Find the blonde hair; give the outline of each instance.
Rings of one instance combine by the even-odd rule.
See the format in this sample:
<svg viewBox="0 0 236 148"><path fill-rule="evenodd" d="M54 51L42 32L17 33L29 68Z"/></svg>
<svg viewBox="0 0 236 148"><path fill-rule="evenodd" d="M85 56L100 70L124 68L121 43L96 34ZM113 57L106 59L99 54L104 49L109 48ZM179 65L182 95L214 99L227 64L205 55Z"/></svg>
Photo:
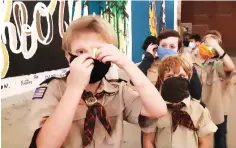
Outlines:
<svg viewBox="0 0 236 148"><path fill-rule="evenodd" d="M206 35L210 35L209 34L217 36L220 40L222 40L222 36L219 31L215 30L210 30L206 32Z"/></svg>
<svg viewBox="0 0 236 148"><path fill-rule="evenodd" d="M210 30L206 32L206 34L203 39L203 43L205 41L207 37L211 37L215 39L220 43L218 44L222 44L222 36L219 31L215 30Z"/></svg>
<svg viewBox="0 0 236 148"><path fill-rule="evenodd" d="M159 79L162 81L164 80L164 77L165 73L166 73L172 70L175 72L173 73L179 73L180 69L180 67L182 67L184 71L185 71L187 75L189 80L191 79L192 73L192 67L190 63L182 56L184 55L177 55L173 56L169 56L163 59L159 65L158 66Z"/></svg>
<svg viewBox="0 0 236 148"><path fill-rule="evenodd" d="M95 32L96 34L100 35L105 42L109 44L114 44L112 45L118 46L117 34L116 33L111 25L102 18L98 16L92 15L88 15L90 16L84 16L72 22L69 26L62 39L62 49L66 51L71 51L70 45L71 47L71 42L77 37L82 34L83 34L87 31L91 32Z"/></svg>

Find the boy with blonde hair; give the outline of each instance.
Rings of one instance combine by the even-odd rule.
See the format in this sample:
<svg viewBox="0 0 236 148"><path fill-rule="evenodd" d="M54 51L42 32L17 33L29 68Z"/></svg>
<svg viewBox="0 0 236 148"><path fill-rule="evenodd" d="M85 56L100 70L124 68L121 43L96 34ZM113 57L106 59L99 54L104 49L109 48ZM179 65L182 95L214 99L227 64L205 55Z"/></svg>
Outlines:
<svg viewBox="0 0 236 148"><path fill-rule="evenodd" d="M182 56L178 55L179 56L169 56L163 59L159 65L158 69L159 77L161 84L160 91L163 98L167 102L168 111L167 115L155 120L151 121L146 121L150 126L147 128L143 128L144 135L143 138L144 148L151 148L155 147L160 148L205 148L209 147L210 140L209 139L210 135L217 130L216 126L212 121L208 110L203 103L190 97L189 89L188 85L192 74L192 67Z"/></svg>
<svg viewBox="0 0 236 148"><path fill-rule="evenodd" d="M227 142L226 138L227 130L227 118L230 102L235 95L235 82L236 84L235 76L236 78L235 71L235 66L232 60L228 54L221 48L222 41L221 34L215 30L211 30L207 32L207 35L203 39L203 43L196 49L197 53L193 55L193 59L195 67L197 68L198 74L202 83L202 100L207 106L212 117L213 122L218 126L218 129L214 136L215 140L215 148L227 148Z"/></svg>
<svg viewBox="0 0 236 148"><path fill-rule="evenodd" d="M125 120L131 123L138 125L139 117L145 116L158 118L164 115L167 111L165 103L159 93L152 84L133 62L130 61L117 47L117 37L115 32L109 24L101 18L97 16L84 16L71 23L66 31L62 40L62 46L65 52L65 55L69 63L70 71L66 78L60 78L47 80L38 88L37 88L33 97L33 105L29 117L29 126L33 135L30 147L59 148L57 147L70 148L79 148L83 147L90 148L116 148L120 147L123 133L123 121ZM112 62L124 70L131 79L135 87L133 87L125 83L110 83L104 78Z"/></svg>

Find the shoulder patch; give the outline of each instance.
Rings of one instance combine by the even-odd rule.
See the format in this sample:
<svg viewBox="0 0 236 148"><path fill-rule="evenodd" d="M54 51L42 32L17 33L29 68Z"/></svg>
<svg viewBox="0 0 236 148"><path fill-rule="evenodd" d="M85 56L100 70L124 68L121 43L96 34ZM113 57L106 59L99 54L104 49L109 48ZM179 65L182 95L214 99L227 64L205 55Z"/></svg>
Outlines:
<svg viewBox="0 0 236 148"><path fill-rule="evenodd" d="M40 85L45 84L47 84L51 82L52 80L57 79L62 79L57 77L56 77L53 77L49 78L45 80L41 83L40 84Z"/></svg>
<svg viewBox="0 0 236 148"><path fill-rule="evenodd" d="M42 99L43 98L45 93L47 89L47 87L43 86L36 88L33 98L34 99Z"/></svg>
<svg viewBox="0 0 236 148"><path fill-rule="evenodd" d="M206 106L201 100L200 103L204 109Z"/></svg>

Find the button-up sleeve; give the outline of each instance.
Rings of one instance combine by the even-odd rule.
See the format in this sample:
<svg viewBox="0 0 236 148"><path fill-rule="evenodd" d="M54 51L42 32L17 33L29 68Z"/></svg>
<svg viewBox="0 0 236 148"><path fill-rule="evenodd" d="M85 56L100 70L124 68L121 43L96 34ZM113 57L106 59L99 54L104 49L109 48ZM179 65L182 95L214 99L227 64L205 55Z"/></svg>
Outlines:
<svg viewBox="0 0 236 148"><path fill-rule="evenodd" d="M143 106L139 94L133 86L126 84L124 84L122 93L125 107L124 114L124 118L127 122L138 125L142 128L147 128L147 127L151 128L150 124L151 125L152 125L154 121L154 119L151 119L141 115L141 110Z"/></svg>
<svg viewBox="0 0 236 148"><path fill-rule="evenodd" d="M197 133L198 133L198 137L203 137L215 132L216 132L217 128L216 126L211 119L210 113L209 112L207 108L204 108L204 111L203 111L201 116L199 120L199 129Z"/></svg>
<svg viewBox="0 0 236 148"><path fill-rule="evenodd" d="M32 141L31 145L36 142L37 141L35 141L40 128L42 127L44 123L50 115L51 115L59 101L60 95L59 87L58 82L60 80L53 80L47 85L41 86L38 88L36 90L33 98L31 110L30 110L27 122L30 132L30 134ZM44 91L39 89L43 87L43 88L47 88Z"/></svg>

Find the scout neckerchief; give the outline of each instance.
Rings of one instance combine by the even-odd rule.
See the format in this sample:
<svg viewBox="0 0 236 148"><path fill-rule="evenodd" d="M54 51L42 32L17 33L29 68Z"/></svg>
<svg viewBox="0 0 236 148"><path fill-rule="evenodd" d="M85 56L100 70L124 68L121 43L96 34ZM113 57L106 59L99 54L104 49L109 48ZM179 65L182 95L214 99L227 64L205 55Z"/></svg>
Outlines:
<svg viewBox="0 0 236 148"><path fill-rule="evenodd" d="M198 129L194 127L193 121L192 120L190 116L186 111L182 111L181 108L182 108L186 105L182 102L181 103L173 104L167 104L167 108L171 110L172 112L172 129L174 133L175 131L176 130L178 125L181 125L185 127L191 129L189 130L197 131Z"/></svg>
<svg viewBox="0 0 236 148"><path fill-rule="evenodd" d="M88 107L87 114L86 112L86 117L84 123L84 130L83 143L84 147L91 143L91 142L93 138L95 123L96 121L96 117L99 117L98 118L109 135L111 136L112 132L111 126L107 118L106 117L106 113L105 109L101 104L97 102L97 99L101 99L104 96L105 92L98 93L94 96L92 92L88 92L84 91L82 97L82 98L86 103ZM99 88L102 82L103 81L101 81L97 89ZM96 91L97 93L97 90Z"/></svg>

